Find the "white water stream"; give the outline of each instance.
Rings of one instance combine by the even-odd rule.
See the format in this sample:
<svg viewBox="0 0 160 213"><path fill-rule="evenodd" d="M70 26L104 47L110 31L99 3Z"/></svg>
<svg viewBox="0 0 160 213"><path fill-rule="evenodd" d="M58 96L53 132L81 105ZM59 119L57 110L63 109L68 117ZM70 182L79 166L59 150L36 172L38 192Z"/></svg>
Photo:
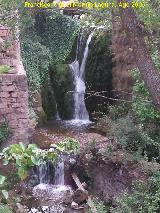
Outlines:
<svg viewBox="0 0 160 213"><path fill-rule="evenodd" d="M78 58L78 52L80 49L81 42L81 38L80 37L80 42L77 42L76 58L69 66L74 78L74 84L75 88L74 95L74 121L78 123L78 122L87 123L89 122L89 115L86 108L85 103L85 98L84 100L85 92L86 89L84 75L86 64L89 51L89 45L91 41L92 37L93 34L90 34L87 40L85 48L81 65L80 64Z"/></svg>

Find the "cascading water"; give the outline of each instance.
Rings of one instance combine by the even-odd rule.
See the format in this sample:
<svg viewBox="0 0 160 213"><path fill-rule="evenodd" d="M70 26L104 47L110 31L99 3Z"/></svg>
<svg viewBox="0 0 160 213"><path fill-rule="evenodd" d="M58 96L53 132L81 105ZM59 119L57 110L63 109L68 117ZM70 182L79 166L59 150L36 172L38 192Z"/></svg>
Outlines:
<svg viewBox="0 0 160 213"><path fill-rule="evenodd" d="M74 78L74 84L75 88L74 95L74 120L78 122L81 121L89 122L89 117L85 104L85 98L84 100L85 92L86 89L84 75L86 64L89 51L89 45L91 41L93 33L91 34L90 34L87 40L85 48L81 65L80 64L78 58L78 53L80 49L81 41L81 37L80 39L80 43L78 40L77 45L76 54L76 58L69 66Z"/></svg>
<svg viewBox="0 0 160 213"><path fill-rule="evenodd" d="M41 164L38 168L38 173L40 185L42 183L46 183L46 185L49 181L49 176L48 178L49 173L48 175L49 168L48 167L48 163L43 163L45 164Z"/></svg>
<svg viewBox="0 0 160 213"><path fill-rule="evenodd" d="M56 205L60 205L58 204L62 202L61 201L65 200L66 197L72 193L72 190L70 186L66 185L65 186L64 175L64 160L63 156L60 155L57 163L54 167L54 173L51 169L51 164L48 162L39 166L38 169L39 184L34 187L33 190L33 195L34 197L38 197L44 200L50 199L54 201Z"/></svg>
<svg viewBox="0 0 160 213"><path fill-rule="evenodd" d="M54 168L54 172L53 174L53 169L50 168L51 166L49 162L47 162L38 166L37 170L39 182L41 184L47 184L54 183L54 185L65 185L64 180L64 160L62 159L58 161Z"/></svg>
<svg viewBox="0 0 160 213"><path fill-rule="evenodd" d="M63 160L59 162L58 162L55 168L55 177L54 180L55 178L54 183L56 185L65 185L64 182L64 161Z"/></svg>

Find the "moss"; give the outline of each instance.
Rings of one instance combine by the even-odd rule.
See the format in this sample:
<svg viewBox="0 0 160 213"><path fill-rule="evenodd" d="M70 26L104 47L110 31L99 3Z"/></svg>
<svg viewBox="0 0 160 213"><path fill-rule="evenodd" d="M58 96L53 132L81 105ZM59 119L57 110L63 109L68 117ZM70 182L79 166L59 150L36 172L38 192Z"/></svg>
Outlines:
<svg viewBox="0 0 160 213"><path fill-rule="evenodd" d="M112 59L112 54L110 50L111 38L109 34L105 31L99 31L94 35L90 46L90 50L86 66L86 78L87 92L92 91L98 92L105 91L107 92L100 94L107 97L111 97L112 84L112 66L113 68ZM92 98L87 98L86 101L86 105L88 110L91 115L95 112L93 111L102 112L106 112L107 108L107 105L109 101L105 101L108 100L103 98L92 96Z"/></svg>
<svg viewBox="0 0 160 213"><path fill-rule="evenodd" d="M11 131L10 133L10 129L9 129L7 120L6 120L0 124L0 144L6 141L7 141L8 137L9 138Z"/></svg>
<svg viewBox="0 0 160 213"><path fill-rule="evenodd" d="M57 112L56 101L53 89L50 85L49 87L47 86L43 88L42 91L42 105L44 110L47 117L47 120L49 120L55 117Z"/></svg>
<svg viewBox="0 0 160 213"><path fill-rule="evenodd" d="M62 119L69 119L72 117L73 107L73 96L71 91L73 91L73 82L72 75L67 64L59 64L61 65L57 65L53 68L55 69L51 71L52 86L54 87L55 95L59 112Z"/></svg>

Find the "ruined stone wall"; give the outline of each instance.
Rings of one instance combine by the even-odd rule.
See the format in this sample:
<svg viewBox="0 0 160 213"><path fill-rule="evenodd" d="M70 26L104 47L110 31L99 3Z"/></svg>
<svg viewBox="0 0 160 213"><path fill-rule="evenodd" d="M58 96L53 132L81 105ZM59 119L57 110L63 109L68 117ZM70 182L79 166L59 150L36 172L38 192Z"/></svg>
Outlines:
<svg viewBox="0 0 160 213"><path fill-rule="evenodd" d="M4 74L6 75L0 75L0 120L2 121L5 119L7 119L12 135L10 139L9 138L9 143L26 142L28 137L27 131L29 126L28 123L28 93L27 89L26 76L24 75L8 74Z"/></svg>
<svg viewBox="0 0 160 213"><path fill-rule="evenodd" d="M20 45L18 39L7 49L3 48L4 43L10 34L8 29L0 25L0 42L1 46L0 53L0 66L5 65L10 66L11 70L8 74L0 74L0 123L7 119L11 134L9 140L1 146L6 146L10 144L19 142L28 143L29 116L28 111L28 92L27 79L25 71L21 60L20 53Z"/></svg>

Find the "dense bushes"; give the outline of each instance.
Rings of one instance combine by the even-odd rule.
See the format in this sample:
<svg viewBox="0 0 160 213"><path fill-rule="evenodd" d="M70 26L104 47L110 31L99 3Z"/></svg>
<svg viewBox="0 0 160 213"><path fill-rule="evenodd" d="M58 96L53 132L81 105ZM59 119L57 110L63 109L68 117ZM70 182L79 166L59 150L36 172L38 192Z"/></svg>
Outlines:
<svg viewBox="0 0 160 213"><path fill-rule="evenodd" d="M135 79L135 83L133 89L133 100L132 109L135 114L141 123L154 123L160 121L160 112L157 111L154 106L149 95L149 92L141 78L138 71L137 70L133 70L132 73L133 78Z"/></svg>
<svg viewBox="0 0 160 213"><path fill-rule="evenodd" d="M114 213L156 213L160 212L160 172L158 172L151 176L147 182L139 181L135 182L133 186L133 192L134 193L130 194L126 192L124 193L117 199L118 205L115 209L113 207L111 212Z"/></svg>
<svg viewBox="0 0 160 213"><path fill-rule="evenodd" d="M125 191L117 200L116 208L112 208L109 212L116 213L156 213L160 212L160 176L159 167L155 173L149 171L152 166L154 168L153 160L154 161L160 162L160 113L155 108L153 104L148 91L137 70L133 70L132 75L135 81L133 89L133 95L132 100L133 101L109 107L109 113L98 122L97 128L110 137L114 140L116 147L124 150L129 152L133 154L133 160L139 161L140 159L145 158L145 162L150 165L150 168L146 168L144 172L147 176L150 176L148 180L142 181L138 181L134 183L132 188L132 192ZM160 66L155 55L156 66ZM146 161L151 161L150 163Z"/></svg>

